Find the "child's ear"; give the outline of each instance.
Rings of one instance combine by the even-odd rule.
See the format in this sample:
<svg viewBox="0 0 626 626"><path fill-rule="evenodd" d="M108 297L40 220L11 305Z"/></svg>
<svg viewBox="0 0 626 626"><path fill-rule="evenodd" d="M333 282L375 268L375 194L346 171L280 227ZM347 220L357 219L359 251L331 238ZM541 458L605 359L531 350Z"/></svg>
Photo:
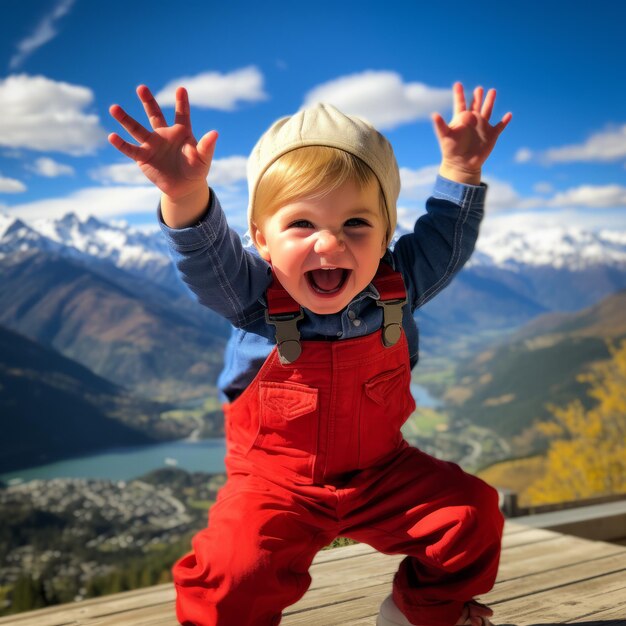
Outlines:
<svg viewBox="0 0 626 626"><path fill-rule="evenodd" d="M384 256L386 252L387 248L387 238L386 233L383 237L381 244L381 249L380 258L382 259Z"/></svg>
<svg viewBox="0 0 626 626"><path fill-rule="evenodd" d="M260 229L253 223L251 227L251 238L261 257L268 262L272 261L271 260L268 247L266 238Z"/></svg>

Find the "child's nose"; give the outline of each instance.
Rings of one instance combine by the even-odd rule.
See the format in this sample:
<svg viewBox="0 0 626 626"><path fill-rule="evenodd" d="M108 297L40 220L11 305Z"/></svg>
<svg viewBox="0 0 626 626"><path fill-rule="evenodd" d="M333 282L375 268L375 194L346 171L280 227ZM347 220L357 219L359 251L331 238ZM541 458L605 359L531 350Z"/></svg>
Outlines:
<svg viewBox="0 0 626 626"><path fill-rule="evenodd" d="M340 251L344 251L345 245L341 237L337 234L329 230L321 230L318 234L314 248L316 253L320 254Z"/></svg>

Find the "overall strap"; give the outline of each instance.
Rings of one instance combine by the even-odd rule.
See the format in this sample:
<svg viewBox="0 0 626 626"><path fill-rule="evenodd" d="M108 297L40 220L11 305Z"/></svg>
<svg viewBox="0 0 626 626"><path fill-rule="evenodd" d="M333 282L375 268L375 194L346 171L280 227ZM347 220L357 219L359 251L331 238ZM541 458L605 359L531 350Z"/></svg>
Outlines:
<svg viewBox="0 0 626 626"><path fill-rule="evenodd" d="M402 326L402 308L407 303L406 292L402 275L385 262L381 261L376 275L373 281L374 287L379 291L380 297L376 305L383 308L383 329L382 336L383 344L387 347L394 345L398 342L401 336Z"/></svg>
<svg viewBox="0 0 626 626"><path fill-rule="evenodd" d="M294 362L301 355L300 333L297 327L298 322L304 317L302 308L288 293L273 274L273 280L266 292L267 306L265 313L266 322L275 326L277 349L281 363L286 364ZM383 344L387 347L394 345L401 338L402 322L402 308L407 302L404 282L401 274L393 269L389 264L381 261L372 283L381 296L376 305L383 308L383 319L382 338Z"/></svg>
<svg viewBox="0 0 626 626"><path fill-rule="evenodd" d="M266 291L267 307L265 314L266 323L275 325L277 349L281 364L288 364L293 362L301 355L300 333L297 327L298 323L304 316L301 306L292 298L272 273L272 282Z"/></svg>

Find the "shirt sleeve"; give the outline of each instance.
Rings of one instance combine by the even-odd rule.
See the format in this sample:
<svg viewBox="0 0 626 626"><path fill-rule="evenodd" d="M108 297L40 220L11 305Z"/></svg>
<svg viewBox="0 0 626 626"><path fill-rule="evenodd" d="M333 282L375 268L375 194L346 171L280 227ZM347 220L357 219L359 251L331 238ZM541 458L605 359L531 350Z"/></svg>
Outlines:
<svg viewBox="0 0 626 626"><path fill-rule="evenodd" d="M400 237L394 247L392 254L396 269L402 273L406 283L412 310L419 308L450 283L455 274L463 267L473 252L484 213L484 203L487 186L483 184L479 186L465 185L438 176L432 196L426 201L426 213L416 221L413 232Z"/></svg>
<svg viewBox="0 0 626 626"><path fill-rule="evenodd" d="M235 326L242 327L262 315L262 307L259 300L265 292L271 280L271 270L269 264L259 256L254 248L244 247L239 235L229 226L216 194L211 190L208 209L198 224L186 228L176 229L168 227L163 220L160 203L157 212L158 223L167 243L170 255L175 264L182 279L196 296L199 302L226 318Z"/></svg>

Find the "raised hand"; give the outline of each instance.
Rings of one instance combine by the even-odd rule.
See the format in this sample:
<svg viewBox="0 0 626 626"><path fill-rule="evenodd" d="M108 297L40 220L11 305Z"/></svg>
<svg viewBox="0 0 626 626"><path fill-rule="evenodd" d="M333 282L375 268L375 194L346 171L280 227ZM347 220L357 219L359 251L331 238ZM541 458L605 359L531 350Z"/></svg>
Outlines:
<svg viewBox="0 0 626 626"><path fill-rule="evenodd" d="M472 184L479 184L482 166L491 152L500 134L511 120L512 116L510 112L505 114L499 123L493 126L489 123L497 92L491 88L487 93L483 103L483 87L475 87L472 104L467 108L463 85L457 81L454 85L454 116L448 125L437 112L432 115L435 132L439 141L442 157L440 171L442 175L457 181Z"/></svg>
<svg viewBox="0 0 626 626"><path fill-rule="evenodd" d="M149 180L174 202L180 201L206 187L206 180L213 156L217 135L216 131L210 131L197 142L192 132L187 91L180 86L176 92L175 117L174 125L168 126L160 107L150 91L144 84L137 88L137 94L142 103L153 132L148 130L124 111L119 105L112 105L109 110L111 115L140 145L136 145L126 141L116 133L109 134L109 141L116 149L136 162Z"/></svg>

